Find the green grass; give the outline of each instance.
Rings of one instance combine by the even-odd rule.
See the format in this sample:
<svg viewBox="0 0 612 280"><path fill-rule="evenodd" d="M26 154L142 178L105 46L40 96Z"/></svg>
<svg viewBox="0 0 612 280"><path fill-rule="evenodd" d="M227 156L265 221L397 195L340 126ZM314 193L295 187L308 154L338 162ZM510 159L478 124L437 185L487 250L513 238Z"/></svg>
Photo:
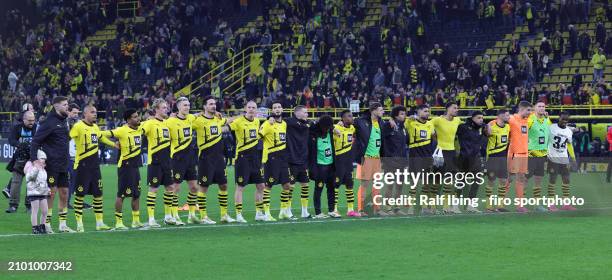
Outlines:
<svg viewBox="0 0 612 280"><path fill-rule="evenodd" d="M612 251L612 187L603 182L603 174L572 174L574 194L585 198L586 204L581 211L549 214L506 214L379 218L302 221L265 224L252 222L246 225L187 226L179 228L165 227L159 230L94 233L93 210L85 210L85 225L87 232L83 234L58 234L43 236L27 235L30 231L29 219L22 206L17 214L0 213L0 262L18 260L73 261L73 272L37 273L9 273L1 266L0 278L30 279L43 277L52 279L85 277L106 279L179 278L188 279L195 278L234 279L239 278L299 279L306 278L343 279L384 278L415 279L611 279L610 258ZM102 170L105 187L105 219L108 225L114 224L113 203L116 187L116 167L106 165ZM245 211L247 220L253 221L253 185L245 193ZM217 221L219 214L214 186L209 195L209 215ZM273 189L272 209L279 209L279 187ZM299 212L299 190L294 195L294 214ZM126 202L124 214L126 224L130 224L131 216ZM158 220L163 216L161 194L158 198ZM0 181L3 185L8 179L8 173L0 172ZM142 221L146 221L144 199L141 204ZM75 227L74 214L69 212L69 225ZM230 171L230 197L233 192L233 178ZM341 213L345 199L341 191ZM233 203L230 199L230 213L234 213ZM180 203L185 201L186 185ZM57 227L57 214L53 224Z"/></svg>

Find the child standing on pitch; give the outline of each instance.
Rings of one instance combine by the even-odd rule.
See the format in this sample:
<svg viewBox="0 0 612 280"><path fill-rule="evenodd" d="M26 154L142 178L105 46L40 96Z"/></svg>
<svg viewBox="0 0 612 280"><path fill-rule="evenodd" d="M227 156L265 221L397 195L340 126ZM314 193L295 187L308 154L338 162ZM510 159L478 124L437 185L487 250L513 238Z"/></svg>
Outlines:
<svg viewBox="0 0 612 280"><path fill-rule="evenodd" d="M47 232L45 228L45 220L48 212L47 197L50 193L50 189L47 184L47 174L45 170L45 163L47 156L42 150L38 150L37 154L38 160L34 161L28 161L25 166L24 170L27 186L27 197L31 204L31 212L32 234L46 234ZM40 218L37 216L40 209Z"/></svg>

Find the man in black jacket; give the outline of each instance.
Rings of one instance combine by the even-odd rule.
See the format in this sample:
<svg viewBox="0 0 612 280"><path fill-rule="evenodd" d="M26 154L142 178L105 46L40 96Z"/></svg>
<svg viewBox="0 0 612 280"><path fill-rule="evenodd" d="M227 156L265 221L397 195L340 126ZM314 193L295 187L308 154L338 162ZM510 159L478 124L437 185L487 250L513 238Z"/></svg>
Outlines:
<svg viewBox="0 0 612 280"><path fill-rule="evenodd" d="M474 174L475 177L477 173L482 172L481 153L482 146L485 144L485 136L486 124L484 124L483 113L480 111L476 111L472 113L471 118L467 119L466 122L459 125L456 134L459 140L460 148L460 161L463 172ZM475 198L478 192L479 187L478 180L474 178L474 183L471 185L468 196L470 198ZM477 213L481 212L477 208L470 205L468 205L466 209L467 212ZM458 197L461 193L457 193ZM459 191L463 191L461 188Z"/></svg>
<svg viewBox="0 0 612 280"><path fill-rule="evenodd" d="M16 212L19 204L22 183L24 174L23 169L26 163L30 158L30 144L33 135L36 130L35 117L33 111L27 111L23 113L22 119L22 123L13 126L9 139L9 144L15 148L15 151L12 159L7 168L12 172L12 176L10 186L10 193L9 206L5 213L12 213ZM27 209L31 208L26 198L25 203Z"/></svg>
<svg viewBox="0 0 612 280"><path fill-rule="evenodd" d="M364 209L366 202L366 193L372 182L375 173L381 173L380 151L382 143L381 135L382 117L384 113L384 109L380 103L372 103L362 117L358 118L355 122L355 143L353 148L355 159L358 164L358 168L357 177L360 181L360 186L358 194L358 208L361 216L368 216ZM378 194L378 190L372 189L372 196ZM378 207L374 204L374 211L377 215Z"/></svg>
<svg viewBox="0 0 612 280"><path fill-rule="evenodd" d="M51 190L50 196L48 200L48 205L53 205L55 193L59 191L59 232L75 232L66 225L67 211L68 187L68 175L67 170L69 162L69 136L68 125L66 119L68 115L68 105L67 98L62 96L58 96L53 99L53 109L48 114L44 122L40 123L32 141L30 155L32 161L37 161L37 152L40 148L47 154L46 165L46 169L48 176L48 183ZM46 228L47 232L52 232L50 222L52 215L52 208L50 208L47 217Z"/></svg>
<svg viewBox="0 0 612 280"><path fill-rule="evenodd" d="M308 211L309 193L308 185L309 183L309 179L307 167L308 161L308 142L310 123L307 118L308 116L307 107L299 105L294 108L294 117L287 118L285 121L287 125L287 141L288 159L291 184L291 197L292 195L294 186L296 182L299 182L301 186L301 218L310 218L310 215ZM291 199L289 203L289 208L291 205Z"/></svg>
<svg viewBox="0 0 612 280"><path fill-rule="evenodd" d="M382 168L387 173L394 173L398 170L401 172L408 167L408 149L407 145L408 141L408 137L405 129L403 125L406 118L406 108L403 106L395 106L391 112L391 117L395 123L400 125L393 125L389 122L384 122L382 126ZM402 194L402 185L394 184L385 186L385 197L390 198L399 198ZM414 211L412 207L408 208L406 212L398 207L394 209L389 206L379 213L384 216L397 214L402 215L411 215ZM410 189L410 195L414 197L416 194L416 189Z"/></svg>

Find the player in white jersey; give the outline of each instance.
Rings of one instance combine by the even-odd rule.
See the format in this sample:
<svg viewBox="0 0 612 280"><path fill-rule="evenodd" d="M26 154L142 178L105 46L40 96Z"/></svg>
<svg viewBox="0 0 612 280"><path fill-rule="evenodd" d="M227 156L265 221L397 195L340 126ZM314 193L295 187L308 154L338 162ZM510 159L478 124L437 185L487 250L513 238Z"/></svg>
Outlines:
<svg viewBox="0 0 612 280"><path fill-rule="evenodd" d="M570 198L570 162L568 155L575 163L575 156L572 144L572 137L573 133L570 127L567 126L570 116L568 112L560 112L558 124L552 124L549 129L550 133L548 144L548 169L549 175L548 196L553 198L556 194L555 187L557 176L560 173L562 180L562 188L563 198ZM560 210L575 210L577 209L570 205L564 205ZM559 210L554 206L550 206L549 210L553 212Z"/></svg>

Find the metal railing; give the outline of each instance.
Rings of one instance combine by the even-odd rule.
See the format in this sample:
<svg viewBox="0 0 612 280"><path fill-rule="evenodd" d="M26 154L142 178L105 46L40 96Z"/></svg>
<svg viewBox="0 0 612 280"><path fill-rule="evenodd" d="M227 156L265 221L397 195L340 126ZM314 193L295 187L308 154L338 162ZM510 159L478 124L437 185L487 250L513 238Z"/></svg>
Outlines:
<svg viewBox="0 0 612 280"><path fill-rule="evenodd" d="M138 12L141 6L140 1L136 0L137 1L119 1L117 2L117 6L116 13L117 17L121 17L122 13L120 12L126 11L131 12L132 16L133 17L134 17L138 16Z"/></svg>
<svg viewBox="0 0 612 280"><path fill-rule="evenodd" d="M552 105L546 107L546 110L551 113L551 118L556 118L555 113L562 111L569 111L573 119L588 120L597 120L608 119L612 120L612 105ZM314 118L324 114L327 114L335 118L339 118L342 111L347 110L347 108L309 108L308 111L309 117ZM487 113L493 110L501 109L506 107L497 106L492 109L488 109L484 106L469 106L471 107L459 108L460 115L467 115L468 112L478 110L485 112L485 118L494 118L494 115ZM14 121L19 114L19 112L0 112L0 121ZM445 108L443 107L431 107L431 116L444 114ZM244 109L228 109L226 110L222 110L225 114L232 115L238 115L243 113ZM100 110L98 113L99 118L106 118L106 111ZM287 108L283 110L287 114L293 114L293 108ZM385 115L390 115L390 110L385 109ZM366 111L366 108L360 108L360 112ZM194 113L200 111L196 110L193 110ZM116 111L111 112L116 114Z"/></svg>
<svg viewBox="0 0 612 280"><path fill-rule="evenodd" d="M222 82L219 86L223 85L221 92L222 95L232 95L238 92L244 88L245 77L251 73L254 69L250 69L252 55L258 53L263 52L266 48L270 48L271 53L273 54L281 48L282 44L272 44L268 45L258 45L250 46L241 51L225 61L221 63L199 78L184 87L175 93L175 96L189 96L193 93L199 90L207 84L212 88L215 82L219 83Z"/></svg>

